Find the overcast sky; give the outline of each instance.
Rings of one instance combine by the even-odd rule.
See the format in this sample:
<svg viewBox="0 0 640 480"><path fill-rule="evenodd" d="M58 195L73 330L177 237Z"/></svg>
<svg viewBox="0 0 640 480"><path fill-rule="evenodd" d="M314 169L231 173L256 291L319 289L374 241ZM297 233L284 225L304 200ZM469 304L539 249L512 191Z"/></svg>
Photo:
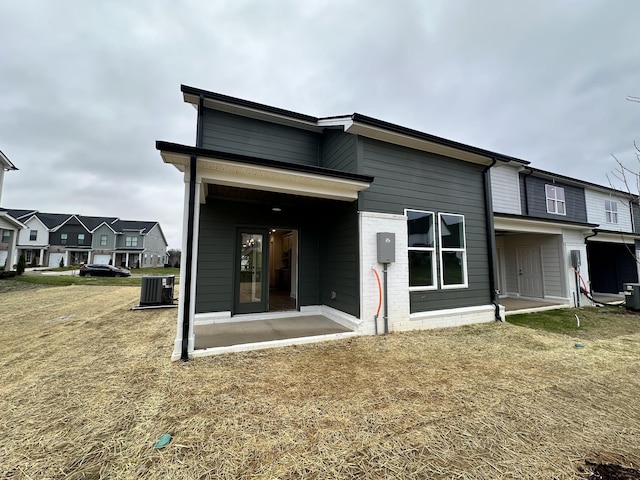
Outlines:
<svg viewBox="0 0 640 480"><path fill-rule="evenodd" d="M636 167L632 141L640 142L640 105L625 98L640 95L640 2L636 0L571 1L453 0L393 0L189 1L155 0L92 2L81 0L23 0L0 2L0 148L20 171L6 173L2 207L159 221L171 247L180 247L184 186L181 174L172 166L164 164L155 148L156 139L195 145L196 111L182 100L180 83L311 115L328 116L355 112L530 161L536 167L608 186L606 175L616 167L612 154Z"/></svg>

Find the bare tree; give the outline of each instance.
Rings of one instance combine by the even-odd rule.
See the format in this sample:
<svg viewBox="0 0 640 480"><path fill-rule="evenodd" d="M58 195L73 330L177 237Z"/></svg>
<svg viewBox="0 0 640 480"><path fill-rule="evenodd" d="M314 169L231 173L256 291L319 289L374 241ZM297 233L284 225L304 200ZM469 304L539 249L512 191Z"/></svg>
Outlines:
<svg viewBox="0 0 640 480"><path fill-rule="evenodd" d="M178 249L170 249L167 251L168 259L168 264L172 267L178 267L180 266L181 258L181 251Z"/></svg>

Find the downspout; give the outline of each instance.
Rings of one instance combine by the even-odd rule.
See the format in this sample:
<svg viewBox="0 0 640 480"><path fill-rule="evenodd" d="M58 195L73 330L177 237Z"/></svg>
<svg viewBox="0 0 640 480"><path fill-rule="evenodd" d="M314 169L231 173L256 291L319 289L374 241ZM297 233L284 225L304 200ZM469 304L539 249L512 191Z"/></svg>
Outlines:
<svg viewBox="0 0 640 480"><path fill-rule="evenodd" d="M184 292L183 315L181 355L181 361L185 362L189 360L188 353L188 346L190 319L191 293L191 288L193 273L192 269L193 255L193 244L194 228L195 206L196 175L197 155L190 155L189 174L188 224L187 229L185 285ZM197 124L196 144L199 148L202 144L203 128L203 110L204 96L200 95L199 102Z"/></svg>
<svg viewBox="0 0 640 480"><path fill-rule="evenodd" d="M498 293L496 287L496 265L495 267L496 251L495 236L493 216L490 169L497 163L497 159L494 157L491 164L484 169L483 173L485 204L485 212L487 236L487 246L489 270L489 285L491 301L495 308L495 320L502 321L500 314L500 307L498 299Z"/></svg>
<svg viewBox="0 0 640 480"><path fill-rule="evenodd" d="M525 202L524 200L525 215L528 216L529 214L529 199L527 185L527 178L531 175L533 174L533 170L529 167L529 172L524 175L523 177L524 197Z"/></svg>
<svg viewBox="0 0 640 480"><path fill-rule="evenodd" d="M197 159L196 155L191 155L190 160L189 200L188 211L187 243L185 280L183 312L183 332L181 354L181 361L185 362L189 360L188 353L188 345L190 318L191 290L192 278L193 244L195 207L196 167Z"/></svg>
<svg viewBox="0 0 640 480"><path fill-rule="evenodd" d="M588 241L587 243L588 239L589 239L596 236L599 232L598 230L594 228L592 231L593 232L591 235L587 235L584 239L584 244L587 245Z"/></svg>

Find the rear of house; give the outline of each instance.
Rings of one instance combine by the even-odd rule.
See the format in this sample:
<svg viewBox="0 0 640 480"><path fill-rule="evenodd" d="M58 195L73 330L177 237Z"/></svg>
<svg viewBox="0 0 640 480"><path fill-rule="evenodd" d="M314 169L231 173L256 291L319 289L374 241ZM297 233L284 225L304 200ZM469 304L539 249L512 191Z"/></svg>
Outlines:
<svg viewBox="0 0 640 480"><path fill-rule="evenodd" d="M181 87L186 101L198 107L196 147L156 142L164 161L184 172L185 192L183 263L177 333L173 359L194 354L194 325L221 322L238 322L288 313L323 315L359 333L370 334L383 325L374 323L380 295L375 273L386 267L377 260L377 233L384 233L395 257L387 264L388 324L390 331L440 327L500 319L501 311L494 298L494 283L492 219L488 170L495 162L511 162L510 158L356 114L341 117L317 118L185 86Z"/></svg>

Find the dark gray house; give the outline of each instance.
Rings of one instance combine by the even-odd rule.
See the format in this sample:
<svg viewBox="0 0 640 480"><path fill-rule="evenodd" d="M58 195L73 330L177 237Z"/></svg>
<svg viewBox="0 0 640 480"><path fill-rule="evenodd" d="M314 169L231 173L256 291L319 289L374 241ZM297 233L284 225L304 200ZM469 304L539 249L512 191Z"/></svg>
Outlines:
<svg viewBox="0 0 640 480"><path fill-rule="evenodd" d="M495 298L492 215L489 167L516 159L357 114L318 118L182 85L184 100L197 108L197 131L195 147L157 141L163 160L185 173L183 261L178 328L173 359L196 354L194 326L210 323L250 320L272 316L324 315L358 333L373 333L380 294L375 273L385 268L377 260L377 232L393 233L395 260L388 265L388 326L393 331L439 327L500 319L502 312Z"/></svg>

